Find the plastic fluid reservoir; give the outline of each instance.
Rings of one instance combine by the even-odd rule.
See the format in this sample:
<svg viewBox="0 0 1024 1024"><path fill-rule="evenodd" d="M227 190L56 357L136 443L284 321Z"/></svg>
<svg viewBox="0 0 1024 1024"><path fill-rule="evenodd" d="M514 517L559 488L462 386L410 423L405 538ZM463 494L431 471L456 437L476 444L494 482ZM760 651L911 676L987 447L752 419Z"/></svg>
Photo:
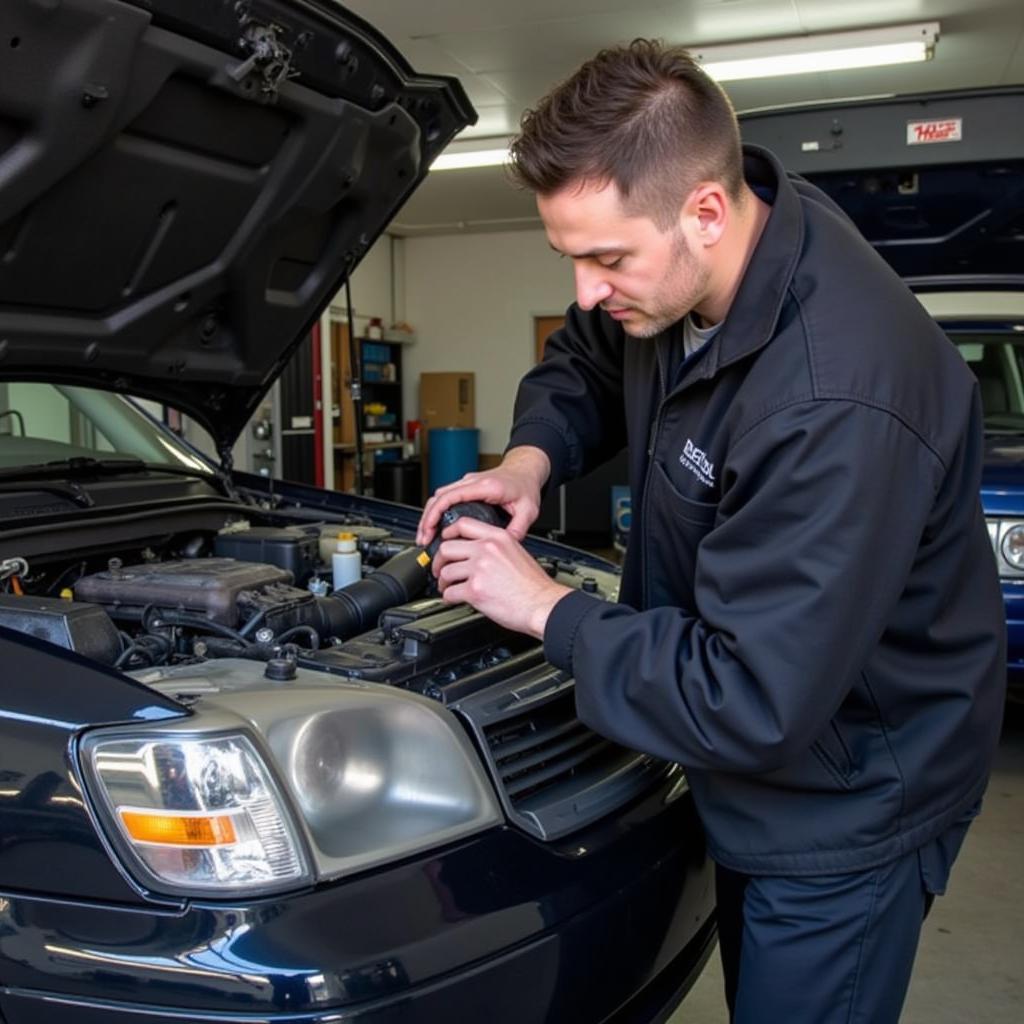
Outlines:
<svg viewBox="0 0 1024 1024"><path fill-rule="evenodd" d="M337 535L336 549L332 554L333 585L335 590L342 588L361 579L361 557L357 547L356 536L352 533L342 532Z"/></svg>
<svg viewBox="0 0 1024 1024"><path fill-rule="evenodd" d="M361 541L370 542L391 537L391 531L384 528L342 523L320 525L319 541L320 559L326 565L330 564L332 554L336 551L338 534L343 531L356 536L357 542Z"/></svg>

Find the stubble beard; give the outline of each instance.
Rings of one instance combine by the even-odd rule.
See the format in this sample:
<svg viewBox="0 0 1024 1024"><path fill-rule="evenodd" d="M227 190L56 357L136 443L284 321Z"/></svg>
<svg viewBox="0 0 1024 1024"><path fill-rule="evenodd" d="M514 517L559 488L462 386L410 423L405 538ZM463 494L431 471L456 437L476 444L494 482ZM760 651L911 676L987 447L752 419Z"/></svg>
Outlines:
<svg viewBox="0 0 1024 1024"><path fill-rule="evenodd" d="M633 308L643 318L639 323L622 322L624 333L638 339L649 339L659 335L686 316L704 296L710 276L710 270L696 259L688 246L684 235L679 231L673 241L671 264L659 285L650 309Z"/></svg>

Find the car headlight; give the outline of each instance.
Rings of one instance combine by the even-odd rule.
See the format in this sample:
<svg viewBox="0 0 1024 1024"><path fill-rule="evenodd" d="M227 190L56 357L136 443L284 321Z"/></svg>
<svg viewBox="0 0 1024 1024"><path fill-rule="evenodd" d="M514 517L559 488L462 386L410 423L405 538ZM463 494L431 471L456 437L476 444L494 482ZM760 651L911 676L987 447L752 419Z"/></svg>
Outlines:
<svg viewBox="0 0 1024 1024"><path fill-rule="evenodd" d="M312 708L267 726L267 741L309 833L311 847L321 877L328 878L373 866L456 840L501 822L502 818L492 787L468 740L450 713L427 699L384 690L351 694L343 706Z"/></svg>
<svg viewBox="0 0 1024 1024"><path fill-rule="evenodd" d="M1017 524L1010 527L1003 532L1000 546L1002 555L1008 563L1018 570L1024 570L1024 524Z"/></svg>
<svg viewBox="0 0 1024 1024"><path fill-rule="evenodd" d="M195 666L154 667L131 674L138 680L168 694L193 693L192 715L141 734L137 728L110 727L85 736L80 746L85 787L101 824L132 873L154 892L205 895L271 891L334 878L432 849L499 824L503 818L490 781L469 739L450 711L423 697L386 686L348 681L300 668L285 685L266 679L262 662L222 659Z"/></svg>
<svg viewBox="0 0 1024 1024"><path fill-rule="evenodd" d="M1024 519L1003 519L996 517L986 518L987 528L1000 577L1004 579L1024 579Z"/></svg>
<svg viewBox="0 0 1024 1024"><path fill-rule="evenodd" d="M152 889L172 893L269 891L294 886L310 877L298 834L274 782L250 740L244 735L189 737L175 735L115 737L109 734L87 737L82 744L87 773L99 798L95 803L117 844Z"/></svg>

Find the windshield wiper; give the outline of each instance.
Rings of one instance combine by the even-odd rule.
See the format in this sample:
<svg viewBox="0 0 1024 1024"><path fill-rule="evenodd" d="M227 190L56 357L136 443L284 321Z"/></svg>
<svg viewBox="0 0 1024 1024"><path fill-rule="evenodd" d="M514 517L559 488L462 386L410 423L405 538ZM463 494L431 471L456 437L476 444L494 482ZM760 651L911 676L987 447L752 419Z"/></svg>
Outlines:
<svg viewBox="0 0 1024 1024"><path fill-rule="evenodd" d="M90 457L74 457L66 459L49 461L45 463L30 464L0 468L0 479L41 479L83 476L93 476L107 473L140 472L145 470L145 465L140 459L98 459Z"/></svg>
<svg viewBox="0 0 1024 1024"><path fill-rule="evenodd" d="M42 481L26 485L9 483L0 483L0 493L24 493L28 491L38 491L53 494L67 498L82 507L93 507L95 503L91 496L79 485L75 483L63 483Z"/></svg>

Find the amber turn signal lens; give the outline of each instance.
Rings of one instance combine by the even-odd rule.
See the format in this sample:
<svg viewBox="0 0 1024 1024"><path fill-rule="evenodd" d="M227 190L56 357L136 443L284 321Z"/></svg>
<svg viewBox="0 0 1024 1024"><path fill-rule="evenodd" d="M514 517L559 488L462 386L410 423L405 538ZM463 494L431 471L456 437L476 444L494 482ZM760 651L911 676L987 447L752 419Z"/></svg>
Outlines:
<svg viewBox="0 0 1024 1024"><path fill-rule="evenodd" d="M236 832L231 817L226 815L182 816L163 813L157 814L121 809L119 813L130 838L136 842L180 846L210 847L236 843Z"/></svg>

